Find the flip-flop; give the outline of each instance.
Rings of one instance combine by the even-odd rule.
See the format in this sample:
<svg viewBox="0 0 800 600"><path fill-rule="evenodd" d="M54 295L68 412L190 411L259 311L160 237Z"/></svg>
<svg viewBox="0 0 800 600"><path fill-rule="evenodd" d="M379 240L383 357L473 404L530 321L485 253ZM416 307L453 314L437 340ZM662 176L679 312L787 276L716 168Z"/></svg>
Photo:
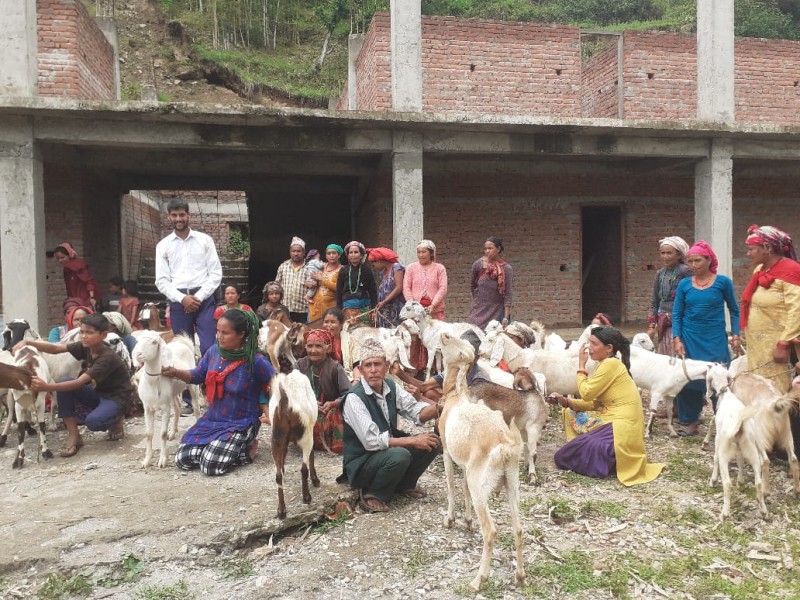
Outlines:
<svg viewBox="0 0 800 600"><path fill-rule="evenodd" d="M695 430L685 429L687 428L682 428L678 430L677 431L678 436L683 437L690 437L699 435L699 431Z"/></svg>
<svg viewBox="0 0 800 600"><path fill-rule="evenodd" d="M359 501L359 505L361 509L368 513L382 513L389 512L390 509L388 505L374 495L362 495Z"/></svg>
<svg viewBox="0 0 800 600"><path fill-rule="evenodd" d="M81 441L80 443L72 444L63 448L59 452L59 457L64 458L72 457L77 454L81 447L83 447L83 443Z"/></svg>
<svg viewBox="0 0 800 600"><path fill-rule="evenodd" d="M405 496L410 498L419 500L427 497L429 495L425 491L418 488L414 488L416 489L412 489L401 491L400 493Z"/></svg>

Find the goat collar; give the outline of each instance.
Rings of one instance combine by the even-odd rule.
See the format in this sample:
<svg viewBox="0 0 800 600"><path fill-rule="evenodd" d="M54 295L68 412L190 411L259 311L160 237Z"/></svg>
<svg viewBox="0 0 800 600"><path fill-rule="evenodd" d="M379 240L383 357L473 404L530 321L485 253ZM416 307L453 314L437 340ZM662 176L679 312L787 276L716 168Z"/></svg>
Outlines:
<svg viewBox="0 0 800 600"><path fill-rule="evenodd" d="M157 373L155 374L147 372L145 368L144 372L145 370L146 375L153 377L157 377L161 376L161 373Z"/></svg>
<svg viewBox="0 0 800 600"><path fill-rule="evenodd" d="M681 364L684 375L689 383L690 382L693 381L692 380L688 372L686 365L686 360L685 356L681 358Z"/></svg>

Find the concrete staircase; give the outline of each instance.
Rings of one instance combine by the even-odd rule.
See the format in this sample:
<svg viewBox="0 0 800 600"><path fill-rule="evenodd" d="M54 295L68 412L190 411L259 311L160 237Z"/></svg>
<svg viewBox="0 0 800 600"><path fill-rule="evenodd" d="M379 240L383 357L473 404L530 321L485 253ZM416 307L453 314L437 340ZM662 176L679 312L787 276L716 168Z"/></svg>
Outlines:
<svg viewBox="0 0 800 600"><path fill-rule="evenodd" d="M156 302L165 300L164 296L159 292L155 285L155 258L145 258L137 280L139 288L139 297L142 302ZM222 258L221 262L223 273L222 284L232 283L238 285L245 295L248 290L248 278L249 261L247 257L242 258ZM218 303L222 303L222 289L219 293ZM248 302L243 296L242 301Z"/></svg>

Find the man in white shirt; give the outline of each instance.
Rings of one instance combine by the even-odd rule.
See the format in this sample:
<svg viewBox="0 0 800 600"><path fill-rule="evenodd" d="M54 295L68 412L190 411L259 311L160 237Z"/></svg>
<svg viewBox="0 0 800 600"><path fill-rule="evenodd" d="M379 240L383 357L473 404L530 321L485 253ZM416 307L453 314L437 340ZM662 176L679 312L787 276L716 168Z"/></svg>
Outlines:
<svg viewBox="0 0 800 600"><path fill-rule="evenodd" d="M172 199L167 206L168 218L173 227L173 232L161 240L156 247L156 287L170 302L171 327L175 334L185 333L191 337L197 332L202 355L215 343L216 325L213 315L215 307L214 294L222 280L222 269L213 239L206 234L189 228L189 203L179 199Z"/></svg>
<svg viewBox="0 0 800 600"><path fill-rule="evenodd" d="M418 500L428 495L416 486L418 479L440 452L440 440L434 433L424 433L411 436L397 429L397 414L415 421L418 425L437 416L439 412L438 406L416 400L392 380L384 380L390 367L384 348L377 339L369 338L362 345L360 368L363 378L346 394L342 405L344 425L344 470L350 485L361 490L360 506L367 512L385 512L389 510L388 503L396 492Z"/></svg>

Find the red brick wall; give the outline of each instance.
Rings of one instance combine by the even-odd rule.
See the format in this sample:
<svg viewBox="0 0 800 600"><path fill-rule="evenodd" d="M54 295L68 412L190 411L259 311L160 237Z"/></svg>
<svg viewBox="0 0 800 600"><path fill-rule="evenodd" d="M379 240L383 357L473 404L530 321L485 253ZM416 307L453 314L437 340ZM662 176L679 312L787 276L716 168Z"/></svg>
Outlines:
<svg viewBox="0 0 800 600"><path fill-rule="evenodd" d="M230 237L230 231L229 222L247 221L247 200L244 192L238 191L172 191L155 192L164 204L173 198L181 198L189 204L190 220L190 226L207 234L214 239L219 255L226 253ZM160 238L172 232L172 227L164 211L162 212ZM207 210L200 207L210 204L216 205L214 210Z"/></svg>
<svg viewBox="0 0 800 600"><path fill-rule="evenodd" d="M357 110L390 111L392 107L390 51L390 23L389 14L379 13L374 15L370 28L365 37L362 49L356 60L357 84ZM346 109L348 105L347 94L343 94L338 107Z"/></svg>
<svg viewBox="0 0 800 600"><path fill-rule="evenodd" d="M800 120L800 42L787 40L743 38L736 40L735 66L736 70L735 90L736 98L736 119L745 122L762 122L778 124L797 124Z"/></svg>
<svg viewBox="0 0 800 600"><path fill-rule="evenodd" d="M612 44L606 49L593 56L582 66L581 79L581 116L588 118L618 118L619 114L618 89L618 51L615 37Z"/></svg>
<svg viewBox="0 0 800 600"><path fill-rule="evenodd" d="M42 96L62 96L91 99L114 99L116 94L114 78L113 49L88 13L80 0L37 0L38 30L38 93Z"/></svg>
<svg viewBox="0 0 800 600"><path fill-rule="evenodd" d="M135 195L127 194L122 197L122 230L125 236L122 242L122 252L126 255L127 273L121 275L127 279L137 279L145 259L155 257L155 248L162 235L162 212L158 203L141 197L139 191Z"/></svg>
<svg viewBox="0 0 800 600"><path fill-rule="evenodd" d="M696 94L696 42L693 37L671 33L626 31L623 36L624 46L623 56L624 86L624 119L694 119L697 113Z"/></svg>
<svg viewBox="0 0 800 600"><path fill-rule="evenodd" d="M422 17L423 110L444 113L470 112L543 115L554 114L579 114L580 58L579 29L569 26L487 20L465 20L452 17Z"/></svg>

